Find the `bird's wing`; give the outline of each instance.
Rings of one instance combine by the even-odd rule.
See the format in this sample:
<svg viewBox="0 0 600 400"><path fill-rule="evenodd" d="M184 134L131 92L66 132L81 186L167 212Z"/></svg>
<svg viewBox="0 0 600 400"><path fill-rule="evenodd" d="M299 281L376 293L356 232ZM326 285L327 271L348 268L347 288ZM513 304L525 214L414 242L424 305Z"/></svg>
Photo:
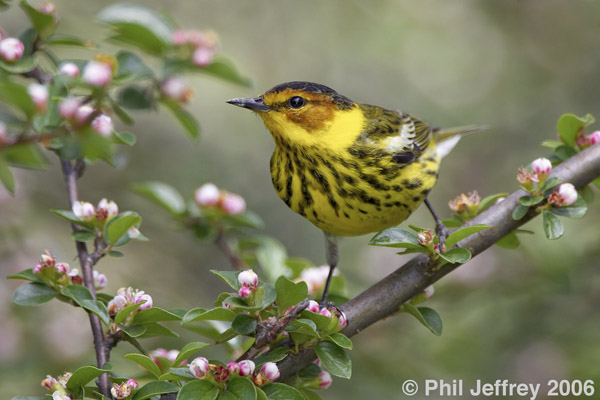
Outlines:
<svg viewBox="0 0 600 400"><path fill-rule="evenodd" d="M390 110L375 106L361 104L360 106L366 118L366 122L363 130L359 138L361 144L369 147L374 146L380 150L394 155L394 159L400 163L408 163L419 157L422 152L428 147L432 137L432 129L428 124L408 114Z"/></svg>

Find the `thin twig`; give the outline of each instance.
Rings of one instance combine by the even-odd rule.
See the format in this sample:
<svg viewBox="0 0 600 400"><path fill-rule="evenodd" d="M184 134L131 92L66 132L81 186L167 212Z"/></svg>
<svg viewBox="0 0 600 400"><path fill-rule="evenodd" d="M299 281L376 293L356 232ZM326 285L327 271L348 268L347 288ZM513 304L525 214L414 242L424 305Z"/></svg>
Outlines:
<svg viewBox="0 0 600 400"><path fill-rule="evenodd" d="M380 281L346 303L341 308L348 318L348 325L342 332L348 336L352 336L362 331L374 323L395 313L402 304L421 292L428 286L440 279L461 265L446 264L437 269L429 269L430 258L422 254L417 256ZM533 209L522 219L517 221L512 218L512 213L519 203L519 198L527 193L519 190L506 197L503 201L492 206L464 225L485 224L492 227L468 237L460 242L459 246L469 249L474 257L493 245L502 238L538 215ZM572 183L576 188L582 188L600 176L600 145L595 145L581 152L554 168L552 175L557 177L563 181ZM278 364L281 374L280 381L287 379L310 363L316 356L313 350L307 350L287 357Z"/></svg>
<svg viewBox="0 0 600 400"><path fill-rule="evenodd" d="M247 269L248 267L238 256L231 248L228 242L227 242L223 228L219 228L217 236L215 239L215 243L219 248L227 257L235 268L239 270Z"/></svg>
<svg viewBox="0 0 600 400"><path fill-rule="evenodd" d="M95 314L88 312L93 338L97 362L97 366L100 368L109 361L110 351L105 340L101 322L99 317ZM96 294L93 276L93 264L98 260L93 260L89 255L85 242L76 241L76 248L83 276L84 284L90 291L94 299L96 299ZM78 200L78 196L77 181L79 173L71 164L69 160L61 160L61 164L66 184L70 208L72 208L74 202ZM110 383L108 378L108 374L102 374L98 380L98 385L100 392L109 398L112 398L110 392ZM71 224L73 231L78 231L82 229L74 224Z"/></svg>

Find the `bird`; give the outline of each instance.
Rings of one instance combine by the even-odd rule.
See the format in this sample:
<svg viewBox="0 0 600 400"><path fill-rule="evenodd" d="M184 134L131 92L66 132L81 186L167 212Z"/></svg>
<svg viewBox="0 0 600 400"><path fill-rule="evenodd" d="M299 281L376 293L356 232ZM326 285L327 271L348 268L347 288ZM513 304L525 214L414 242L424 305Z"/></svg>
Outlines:
<svg viewBox="0 0 600 400"><path fill-rule="evenodd" d="M426 197L437 182L441 158L447 154L461 136L480 131L483 127L471 126L441 130L407 113L356 102L327 86L315 82L293 81L276 85L257 97L230 99L227 103L248 109L260 116L275 142L275 148L270 160L271 179L276 192L289 208L307 219L324 232L326 243L326 260L330 268L321 299L321 306L325 305L332 276L340 258L337 236L356 236L381 231L404 222L424 201L435 219L437 233L442 243L448 232Z"/></svg>

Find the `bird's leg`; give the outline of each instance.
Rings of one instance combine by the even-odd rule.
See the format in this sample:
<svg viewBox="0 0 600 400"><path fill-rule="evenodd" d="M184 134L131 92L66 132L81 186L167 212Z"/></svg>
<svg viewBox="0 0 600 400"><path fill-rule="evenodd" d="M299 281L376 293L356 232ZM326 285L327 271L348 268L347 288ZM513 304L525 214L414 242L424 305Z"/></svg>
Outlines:
<svg viewBox="0 0 600 400"><path fill-rule="evenodd" d="M431 213L436 223L436 233L439 239L440 251L442 251L445 240L448 236L449 232L436 213L428 199L426 198L424 202Z"/></svg>
<svg viewBox="0 0 600 400"><path fill-rule="evenodd" d="M329 266L329 271L328 275L323 292L322 298L320 304L321 308L325 306L331 281L335 267L336 267L339 260L339 252L337 242L337 238L334 234L325 233L326 245L326 260Z"/></svg>

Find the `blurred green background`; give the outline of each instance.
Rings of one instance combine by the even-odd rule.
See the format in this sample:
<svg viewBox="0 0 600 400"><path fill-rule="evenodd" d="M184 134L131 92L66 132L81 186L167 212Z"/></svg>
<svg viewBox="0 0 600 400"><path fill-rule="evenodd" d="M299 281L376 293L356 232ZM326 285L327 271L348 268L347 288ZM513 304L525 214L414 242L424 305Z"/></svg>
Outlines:
<svg viewBox="0 0 600 400"><path fill-rule="evenodd" d="M479 1L406 0L252 1L138 1L172 14L182 28L214 29L219 34L221 48L254 83L254 89L238 87L207 77L191 77L196 95L189 108L203 126L200 140L191 144L168 114L136 115L137 146L122 151L123 169L114 169L103 163L92 166L81 181L80 198L97 203L103 196L115 200L122 210L137 210L144 219L141 229L152 241L128 245L125 258L103 260L98 268L109 276L108 293L128 284L152 294L155 304L168 309L208 306L225 286L207 270L230 267L213 245L198 243L186 232L176 230L166 214L130 191L131 183L154 179L168 182L187 195L207 180L245 197L249 207L266 221L265 234L278 238L293 256L309 257L317 266L325 262L322 233L286 207L272 189L267 165L274 144L259 118L224 103L228 98L253 96L281 82L300 79L326 84L352 99L412 113L436 125L489 124L490 131L464 139L444 162L439 183L430 198L441 214L450 215L446 202L460 193L476 189L483 195L516 190L515 169L548 152L538 144L556 136L555 123L563 112L600 114L600 2L595 0ZM545 392L547 379L599 379L600 283L599 208L594 202L584 221L566 220L566 235L554 243L545 240L539 219L527 225L536 235L523 237L519 250L492 248L435 285L436 293L427 305L436 309L444 320L444 335L436 338L407 314L386 319L354 338L352 380L335 379L332 388L322 393L324 399L403 398L399 386L404 379L464 379L467 387L476 379L542 383ZM20 282L0 280L0 391L5 399L18 394L43 394L40 382L47 374L56 375L94 361L87 317L56 301L31 310L13 305L9 297ZM49 249L62 260L76 264L69 226L49 213L48 208L67 208L63 181L55 160L47 172L17 171L18 189L14 198L0 188L0 269L2 277L35 265L43 249ZM352 297L405 262L390 249L367 247L369 236L342 240L341 266ZM62 21L60 29L100 42L107 32L93 17L107 2L57 0L56 6ZM0 14L0 27L15 35L26 28L27 20L16 5ZM183 331L181 338L146 342L147 347L179 348L185 341L203 340ZM113 365L122 372L137 370L119 356L135 350L121 343L113 354ZM422 226L434 226L426 210L418 210L409 222ZM112 53L116 48L104 44L101 51ZM73 51L63 48L58 53L68 57Z"/></svg>

